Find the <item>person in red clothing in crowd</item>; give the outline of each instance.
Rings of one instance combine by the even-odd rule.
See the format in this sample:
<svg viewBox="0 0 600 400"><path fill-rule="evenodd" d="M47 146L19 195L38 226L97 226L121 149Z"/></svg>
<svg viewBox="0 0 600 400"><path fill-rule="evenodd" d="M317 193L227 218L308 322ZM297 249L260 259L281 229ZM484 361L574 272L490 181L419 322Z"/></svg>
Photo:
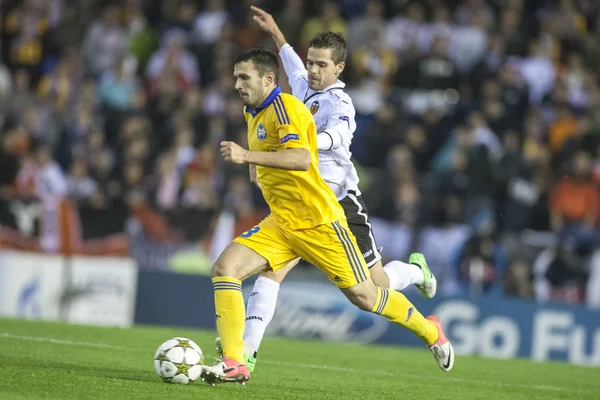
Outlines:
<svg viewBox="0 0 600 400"><path fill-rule="evenodd" d="M585 245L591 245L599 243L598 224L598 216L600 208L600 196L592 178L592 159L586 151L580 150L574 155L570 174L557 182L551 192L550 197L551 226L554 231L563 233L567 232L574 236L579 243Z"/></svg>

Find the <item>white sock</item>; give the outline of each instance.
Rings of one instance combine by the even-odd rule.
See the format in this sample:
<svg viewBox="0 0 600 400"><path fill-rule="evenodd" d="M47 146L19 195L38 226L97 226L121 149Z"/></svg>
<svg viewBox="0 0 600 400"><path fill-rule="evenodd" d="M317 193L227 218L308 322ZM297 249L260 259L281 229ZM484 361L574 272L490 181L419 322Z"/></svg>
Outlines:
<svg viewBox="0 0 600 400"><path fill-rule="evenodd" d="M264 336L266 328L273 318L275 311L280 284L274 280L261 276L256 280L251 294L247 302L247 307L244 337L244 341L246 352L252 354L258 351L261 342Z"/></svg>
<svg viewBox="0 0 600 400"><path fill-rule="evenodd" d="M389 288L393 290L400 291L412 284L419 284L423 283L424 277L423 271L417 266L413 264L406 263L399 261L391 261L383 267L384 272L388 275L390 284Z"/></svg>

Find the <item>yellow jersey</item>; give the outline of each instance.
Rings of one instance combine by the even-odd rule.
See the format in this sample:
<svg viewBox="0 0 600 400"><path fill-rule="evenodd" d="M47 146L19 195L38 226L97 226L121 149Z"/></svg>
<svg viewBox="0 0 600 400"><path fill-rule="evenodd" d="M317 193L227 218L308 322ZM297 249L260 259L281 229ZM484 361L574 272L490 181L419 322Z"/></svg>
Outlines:
<svg viewBox="0 0 600 400"><path fill-rule="evenodd" d="M258 108L245 107L244 113L248 127L248 143L250 151L266 151L271 152L294 148L300 148L309 150L311 158L309 169L305 171L292 171L260 166L256 165L257 175L263 195L271 210L271 214L281 226L291 230L306 229L344 219L345 215L333 192L320 175L318 167L317 132L313 116L305 105L295 97L281 92L278 85Z"/></svg>

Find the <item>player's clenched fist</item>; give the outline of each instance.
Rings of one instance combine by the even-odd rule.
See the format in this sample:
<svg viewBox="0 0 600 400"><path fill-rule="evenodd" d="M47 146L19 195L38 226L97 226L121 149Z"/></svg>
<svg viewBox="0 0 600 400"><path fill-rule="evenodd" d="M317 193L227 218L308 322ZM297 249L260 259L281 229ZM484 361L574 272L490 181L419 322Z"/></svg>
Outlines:
<svg viewBox="0 0 600 400"><path fill-rule="evenodd" d="M248 151L240 146L234 142L228 141L223 141L220 143L221 147L221 153L225 161L230 162L237 164L243 164L247 162Z"/></svg>

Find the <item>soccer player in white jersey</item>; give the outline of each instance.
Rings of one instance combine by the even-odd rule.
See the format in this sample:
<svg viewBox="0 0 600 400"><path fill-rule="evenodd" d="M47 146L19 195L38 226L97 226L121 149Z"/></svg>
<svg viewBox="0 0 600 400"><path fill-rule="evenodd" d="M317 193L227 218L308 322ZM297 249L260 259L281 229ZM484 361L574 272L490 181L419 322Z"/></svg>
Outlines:
<svg viewBox="0 0 600 400"><path fill-rule="evenodd" d="M338 78L344 68L347 51L345 40L341 34L330 32L319 33L309 44L306 67L287 41L270 14L252 5L251 10L255 13L254 19L262 29L271 35L277 46L294 95L305 103L313 115L318 131L317 142L319 153L319 173L334 192L346 215L349 227L355 237L375 284L381 287L400 291L413 283L424 298L431 298L435 295L437 284L422 253L412 253L408 263L393 261L382 267L381 257L369 222L367 210L358 187L359 181L356 170L351 160L350 145L356 127L355 112L351 99L344 91L345 84ZM262 274L256 281L248 301L244 336L245 348L245 362L252 373L255 367L257 352L267 326L273 318L280 284L291 269L300 262L299 257L281 270ZM448 358L435 355L441 370L449 371L452 364ZM251 170L250 180L260 186L256 176ZM220 354L220 340L217 338L217 350Z"/></svg>

